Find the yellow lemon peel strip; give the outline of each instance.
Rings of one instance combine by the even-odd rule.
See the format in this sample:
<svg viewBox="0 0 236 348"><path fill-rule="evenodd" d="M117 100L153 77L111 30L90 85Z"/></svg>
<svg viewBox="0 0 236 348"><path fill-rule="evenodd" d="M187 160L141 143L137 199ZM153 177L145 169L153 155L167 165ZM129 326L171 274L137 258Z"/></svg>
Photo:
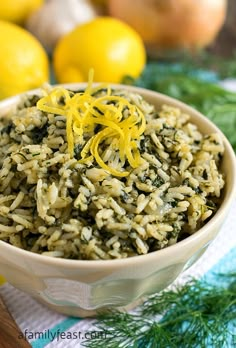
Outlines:
<svg viewBox="0 0 236 348"><path fill-rule="evenodd" d="M145 131L146 125L146 121L143 113L136 105L132 104L122 96L115 95L111 95L112 91L110 87L106 85L92 87L93 76L93 72L90 72L88 85L84 92L72 93L61 87L57 87L39 100L37 104L37 108L42 111L58 115L62 115L66 117L66 133L68 145L68 152L72 158L74 155L74 148L77 143L80 143L82 147L80 164L95 160L99 166L115 176L123 177L128 175L129 171L119 171L106 164L101 157L101 146L104 141L110 145L114 140L117 145L121 164L125 164L126 158L132 168L136 168L141 162L141 157L138 148L137 142ZM100 97L94 95L102 88L105 94ZM100 126L99 130L96 135L94 133L97 126ZM92 133L92 137L86 141L88 137L88 133Z"/></svg>

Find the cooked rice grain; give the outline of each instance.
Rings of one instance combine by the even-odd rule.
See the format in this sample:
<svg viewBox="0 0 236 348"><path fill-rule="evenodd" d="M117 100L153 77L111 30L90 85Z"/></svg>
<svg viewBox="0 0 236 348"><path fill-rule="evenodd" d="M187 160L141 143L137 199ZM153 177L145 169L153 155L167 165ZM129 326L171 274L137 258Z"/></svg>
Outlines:
<svg viewBox="0 0 236 348"><path fill-rule="evenodd" d="M17 107L0 120L0 239L15 246L47 256L75 259L107 259L122 258L144 254L167 247L193 233L206 223L214 214L219 206L224 180L219 168L224 149L221 138L218 134L202 135L194 124L189 123L189 116L183 113L180 109L165 105L157 111L138 95L121 91L112 91L113 95L122 95L144 112L147 124L145 132L136 142L143 161L138 168L131 168L128 162L122 163L116 150L118 140L114 137L112 142L104 140L100 145L100 154L102 161L118 170L124 170L130 172L126 178L115 177L98 165L95 161L90 159L86 164L79 163L81 149L75 143L74 158L70 158L67 149L66 126L66 117L47 113L38 110L32 97L24 97ZM96 96L103 95L104 91L96 91ZM94 134L90 132L87 136L87 142ZM123 114L124 118L128 116L124 106Z"/></svg>

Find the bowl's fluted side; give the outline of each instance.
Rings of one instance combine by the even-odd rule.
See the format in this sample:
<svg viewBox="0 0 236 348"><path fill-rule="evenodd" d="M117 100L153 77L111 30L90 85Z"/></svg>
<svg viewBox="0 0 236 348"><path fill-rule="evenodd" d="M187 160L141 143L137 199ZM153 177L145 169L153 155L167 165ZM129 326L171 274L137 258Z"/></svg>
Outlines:
<svg viewBox="0 0 236 348"><path fill-rule="evenodd" d="M0 240L0 273L14 286L29 294L49 307L67 315L78 316L90 316L95 314L98 309L116 307L129 308L134 306L145 296L159 291L165 288L176 279L181 272L191 266L202 254L217 234L227 214L236 192L236 166L235 155L228 141L218 129L208 120L193 109L169 97L153 92L126 86L121 87L142 94L147 101L156 105L169 104L180 108L191 116L191 121L196 124L202 133L220 132L225 144L225 153L222 163L222 171L225 176L226 184L222 198L222 203L215 215L206 225L194 234L182 241L165 249L145 255L120 260L90 261L56 259L49 257L35 254L12 246ZM18 97L14 97L0 103L0 116L7 109L16 102ZM85 86L80 84L70 85L71 89L79 89Z"/></svg>

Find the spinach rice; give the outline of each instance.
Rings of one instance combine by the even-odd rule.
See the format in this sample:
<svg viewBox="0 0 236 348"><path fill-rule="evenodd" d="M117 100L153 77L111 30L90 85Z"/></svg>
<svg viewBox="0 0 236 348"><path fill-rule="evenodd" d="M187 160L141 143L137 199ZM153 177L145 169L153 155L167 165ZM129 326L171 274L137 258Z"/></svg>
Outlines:
<svg viewBox="0 0 236 348"><path fill-rule="evenodd" d="M99 131L103 130L106 126L99 124L83 134L83 142L74 142L73 157L68 151L67 120L66 116L39 110L37 104L39 97L35 95L26 95L0 122L0 239L15 246L44 255L73 259L115 259L144 254L164 248L175 243L193 233L206 223L214 214L219 204L219 200L224 183L223 177L219 170L220 161L224 151L221 137L217 134L202 135L194 124L189 122L189 116L179 109L166 105L157 110L139 95L122 90L111 90L111 96L122 96L144 114L146 121L145 131L133 143L141 158L140 165L134 169L126 159L121 161L119 151L119 142L116 137L103 139L99 145L99 156L106 165L121 172L126 171L128 175L119 177L100 166L92 155L87 161L81 161L81 154L84 145ZM94 100L107 94L107 89L98 88L91 95ZM116 107L117 99L104 99L103 104ZM123 121L129 112L125 106L121 111ZM69 91L70 96L83 93ZM63 98L59 101L64 104Z"/></svg>

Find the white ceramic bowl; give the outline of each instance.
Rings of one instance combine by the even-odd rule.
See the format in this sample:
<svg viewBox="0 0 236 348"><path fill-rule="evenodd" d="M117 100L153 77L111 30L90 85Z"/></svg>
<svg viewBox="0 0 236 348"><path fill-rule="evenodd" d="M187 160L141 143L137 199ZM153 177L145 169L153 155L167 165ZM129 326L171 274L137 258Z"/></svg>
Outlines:
<svg viewBox="0 0 236 348"><path fill-rule="evenodd" d="M161 250L144 255L125 259L93 261L60 259L36 254L17 248L0 240L0 273L14 286L29 294L52 309L65 314L75 316L90 316L96 314L97 309L117 307L126 309L134 307L144 296L162 290L175 280L181 272L191 266L203 253L216 236L226 217L236 191L236 166L235 155L227 139L215 125L194 109L178 101L161 94L146 90L128 86L116 86L139 93L149 102L157 106L165 103L178 107L191 116L191 121L196 124L202 133L218 132L223 139L225 148L221 169L225 175L226 183L221 205L213 218L194 234L176 244ZM19 96L2 101L0 105L0 114L4 114L5 111L18 101ZM65 85L74 89L84 88L84 84Z"/></svg>

